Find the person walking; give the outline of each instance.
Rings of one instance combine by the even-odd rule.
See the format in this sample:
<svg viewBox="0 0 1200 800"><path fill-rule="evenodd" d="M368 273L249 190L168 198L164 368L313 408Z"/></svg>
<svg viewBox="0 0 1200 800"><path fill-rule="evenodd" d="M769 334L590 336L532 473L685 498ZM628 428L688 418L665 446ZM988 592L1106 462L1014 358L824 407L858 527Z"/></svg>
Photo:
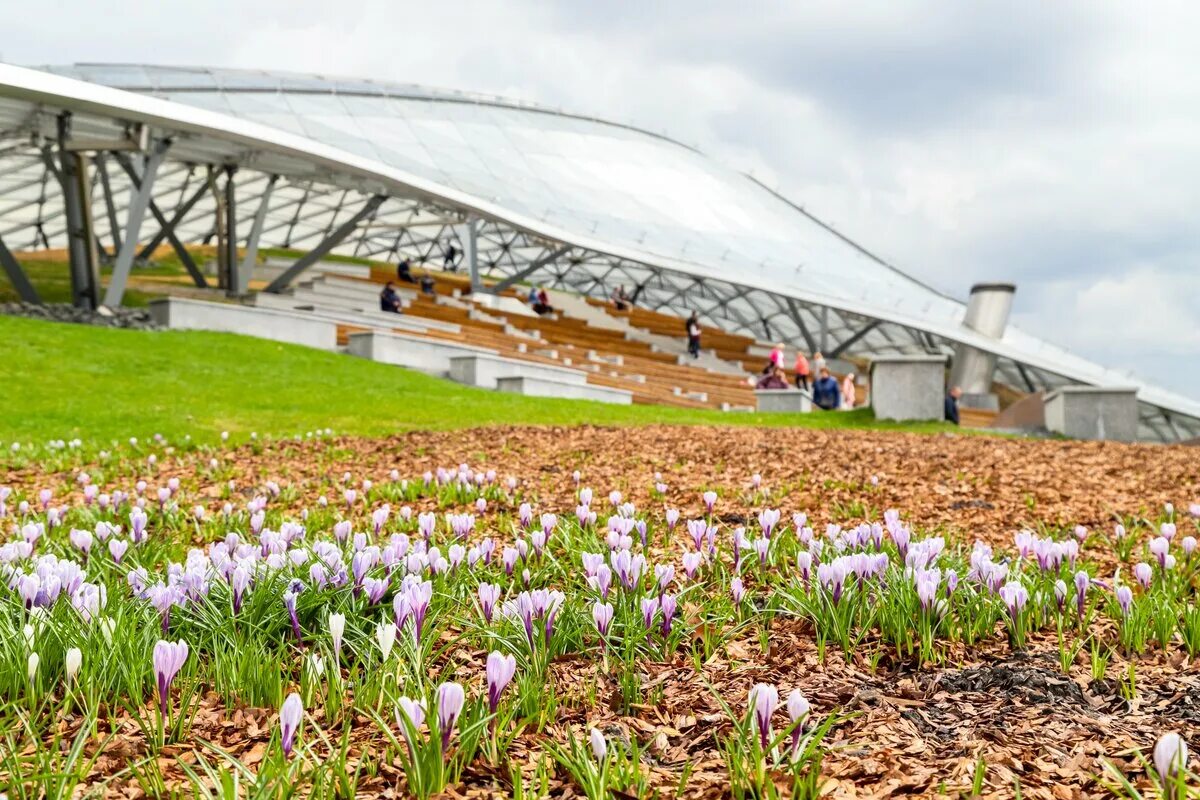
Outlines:
<svg viewBox="0 0 1200 800"><path fill-rule="evenodd" d="M837 380L831 376L828 369L823 367L819 372L819 376L813 384L812 398L815 405L825 410L834 410L840 407L841 393Z"/></svg>
<svg viewBox="0 0 1200 800"><path fill-rule="evenodd" d="M794 366L795 384L798 389L807 391L809 388L810 365L803 351L798 350Z"/></svg>
<svg viewBox="0 0 1200 800"><path fill-rule="evenodd" d="M812 368L815 375L820 376L822 371L827 367L826 361L823 355L820 351L814 353L812 361Z"/></svg>
<svg viewBox="0 0 1200 800"><path fill-rule="evenodd" d="M689 353L694 359L698 359L700 347L701 328L699 324L697 311L693 311L688 319L686 323L687 341L687 349Z"/></svg>
<svg viewBox="0 0 1200 800"><path fill-rule="evenodd" d="M445 271L456 272L458 268L457 259L459 252L453 243L448 243L444 253L444 262L443 267Z"/></svg>
<svg viewBox="0 0 1200 800"><path fill-rule="evenodd" d="M956 425L960 425L959 400L962 395L961 387L955 386L950 389L945 398L944 403L944 417L946 421Z"/></svg>
<svg viewBox="0 0 1200 800"><path fill-rule="evenodd" d="M855 377L854 373L848 373L843 380L841 389L842 399L841 410L853 410L856 402L856 392Z"/></svg>

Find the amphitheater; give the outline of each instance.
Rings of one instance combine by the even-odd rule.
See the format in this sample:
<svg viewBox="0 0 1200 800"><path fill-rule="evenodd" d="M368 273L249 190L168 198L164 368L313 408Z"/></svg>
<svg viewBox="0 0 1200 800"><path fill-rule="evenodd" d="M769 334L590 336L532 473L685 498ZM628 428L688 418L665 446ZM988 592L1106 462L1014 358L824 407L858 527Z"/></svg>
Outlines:
<svg viewBox="0 0 1200 800"><path fill-rule="evenodd" d="M165 326L231 331L317 347L442 375L467 384L526 394L750 412L780 405L752 387L774 343L825 357L835 375L857 374L857 401L877 407L910 378L885 386L869 377L922 370L938 382L930 394L938 417L944 385L962 386L964 425L1045 428L1075 436L1172 442L1200 437L1200 403L1044 342L1007 323L1016 287L1001 283L976 286L966 302L925 285L763 184L663 135L629 126L500 98L364 80L224 69L84 64L34 69L0 65L0 264L22 300L42 301L21 265L55 257L69 265L72 302L101 311L121 305L148 260L165 254L180 263L179 276L157 280L153 314ZM415 283L397 283L401 314L380 311L379 294L402 260L411 264ZM685 350L684 319L694 311L703 325L702 352L694 359ZM538 315L525 302L531 286L547 289L554 313ZM789 390L781 407L808 410L807 394ZM633 297L632 307L618 310L607 300L621 286Z"/></svg>

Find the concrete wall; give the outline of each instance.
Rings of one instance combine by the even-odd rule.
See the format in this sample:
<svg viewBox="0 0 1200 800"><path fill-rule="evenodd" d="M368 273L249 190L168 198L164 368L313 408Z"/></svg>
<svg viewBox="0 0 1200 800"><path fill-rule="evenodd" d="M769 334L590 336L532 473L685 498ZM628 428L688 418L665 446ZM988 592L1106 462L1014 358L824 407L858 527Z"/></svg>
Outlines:
<svg viewBox="0 0 1200 800"><path fill-rule="evenodd" d="M176 297L152 300L148 309L157 324L174 329L192 329L236 333L327 350L335 350L337 346L337 325L332 321L317 319L305 314L233 304L212 302Z"/></svg>
<svg viewBox="0 0 1200 800"><path fill-rule="evenodd" d="M946 356L908 356L881 356L872 361L870 371L870 399L876 418L901 421L910 420L944 420Z"/></svg>
<svg viewBox="0 0 1200 800"><path fill-rule="evenodd" d="M784 412L805 413L812 411L812 403L810 395L799 390L793 389L775 389L771 390L755 390L757 411L764 413Z"/></svg>
<svg viewBox="0 0 1200 800"><path fill-rule="evenodd" d="M1066 386L1048 393L1044 398L1045 422L1048 430L1073 438L1093 440L1136 441L1138 432L1138 415L1136 389L1119 387Z"/></svg>
<svg viewBox="0 0 1200 800"><path fill-rule="evenodd" d="M494 354L494 351L472 346L439 341L423 337L377 331L351 333L348 338L347 353L374 361L415 369L444 377L450 374L451 359L464 356Z"/></svg>
<svg viewBox="0 0 1200 800"><path fill-rule="evenodd" d="M632 393L625 390L599 386L563 382L525 376L498 378L497 389L503 392L511 392L531 396L582 399L625 405L632 404Z"/></svg>
<svg viewBox="0 0 1200 800"><path fill-rule="evenodd" d="M452 380L469 385L495 389L499 378L525 376L581 385L586 384L586 373L568 368L521 361L491 355L472 355L451 358L449 373Z"/></svg>

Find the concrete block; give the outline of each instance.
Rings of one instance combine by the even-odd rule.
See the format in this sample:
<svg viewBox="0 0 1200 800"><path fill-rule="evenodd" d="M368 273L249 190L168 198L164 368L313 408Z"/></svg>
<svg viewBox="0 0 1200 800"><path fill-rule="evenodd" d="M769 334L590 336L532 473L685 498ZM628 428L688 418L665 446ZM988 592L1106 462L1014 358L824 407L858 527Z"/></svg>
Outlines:
<svg viewBox="0 0 1200 800"><path fill-rule="evenodd" d="M792 413L809 413L813 408L811 397L806 393L796 389L755 389L757 411L767 413L787 412Z"/></svg>
<svg viewBox="0 0 1200 800"><path fill-rule="evenodd" d="M1045 424L1048 430L1076 439L1126 441L1136 441L1138 433L1137 389L1130 387L1064 386L1047 394L1044 399Z"/></svg>
<svg viewBox="0 0 1200 800"><path fill-rule="evenodd" d="M451 359L464 356L495 354L493 350L418 336L377 331L351 333L348 338L347 353L370 360L405 367L445 377L450 373Z"/></svg>
<svg viewBox="0 0 1200 800"><path fill-rule="evenodd" d="M946 357L929 355L895 355L878 357L872 360L870 370L870 395L876 418L901 421L912 420L944 420Z"/></svg>
<svg viewBox="0 0 1200 800"><path fill-rule="evenodd" d="M632 404L632 393L625 390L529 376L498 377L497 386L498 391L517 393L530 396L581 399L625 405Z"/></svg>
<svg viewBox="0 0 1200 800"><path fill-rule="evenodd" d="M473 355L451 358L449 373L451 379L464 384L495 389L500 378L509 377L529 377L577 384L582 385L586 384L586 375L582 371L489 355Z"/></svg>
<svg viewBox="0 0 1200 800"><path fill-rule="evenodd" d="M331 321L319 319L303 313L232 304L211 302L179 297L170 297L151 301L149 310L156 323L172 329L192 329L235 333L327 350L335 350L337 346L337 324Z"/></svg>

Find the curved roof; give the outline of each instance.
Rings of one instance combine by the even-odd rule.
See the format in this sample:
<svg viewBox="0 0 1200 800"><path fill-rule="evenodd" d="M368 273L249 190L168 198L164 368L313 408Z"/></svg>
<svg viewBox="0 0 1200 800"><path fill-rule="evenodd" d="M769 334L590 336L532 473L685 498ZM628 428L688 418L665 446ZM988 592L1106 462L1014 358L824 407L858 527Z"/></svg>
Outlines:
<svg viewBox="0 0 1200 800"><path fill-rule="evenodd" d="M604 254L702 278L711 278L928 332L1086 384L1138 386L1142 401L1200 418L1200 403L1093 363L1009 326L1001 341L980 336L961 326L964 304L895 269L773 191L685 145L636 128L493 97L369 81L226 69L87 64L34 71L0 65L0 88L39 103L54 99L183 132L198 149L202 140L231 142L282 158L299 159L319 169L373 182L383 192L430 198L510 224L514 228Z"/></svg>

